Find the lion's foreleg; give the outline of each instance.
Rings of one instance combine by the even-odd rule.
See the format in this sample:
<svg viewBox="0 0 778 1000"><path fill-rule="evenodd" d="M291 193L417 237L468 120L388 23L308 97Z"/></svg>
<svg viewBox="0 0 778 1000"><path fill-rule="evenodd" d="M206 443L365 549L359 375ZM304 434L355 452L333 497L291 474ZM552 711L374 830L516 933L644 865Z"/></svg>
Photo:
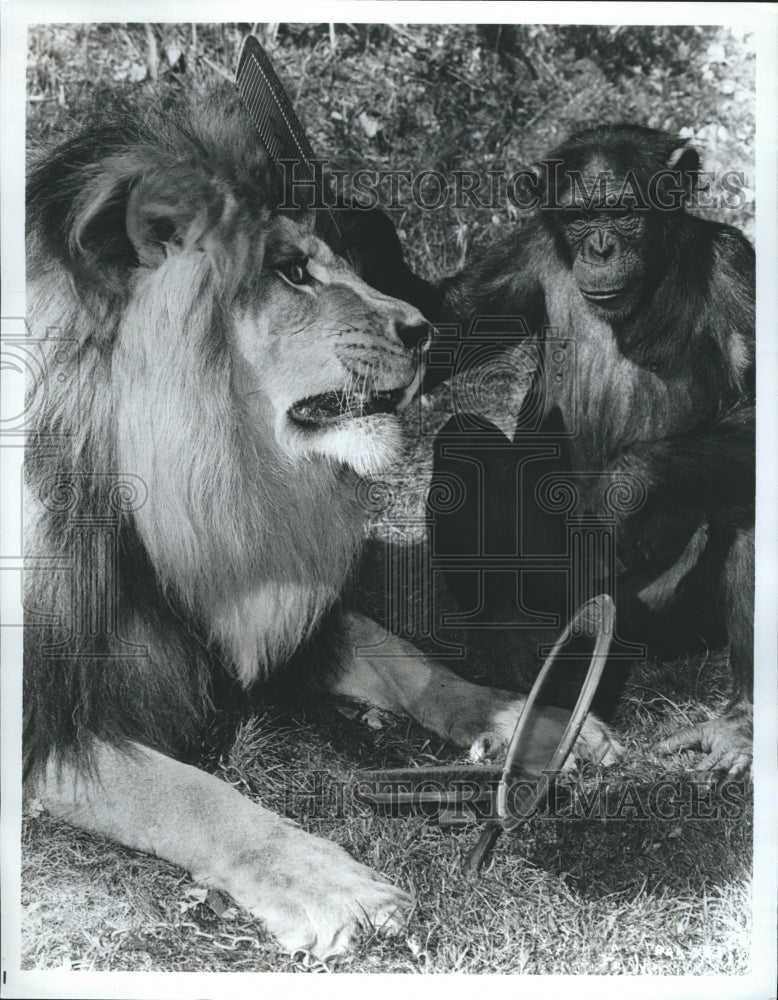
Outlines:
<svg viewBox="0 0 778 1000"><path fill-rule="evenodd" d="M492 730L504 730L509 736L524 700L519 696L502 690L477 686L462 679L453 672L421 655L410 643L388 633L376 623L360 615L352 614L347 617L349 636L347 659L339 676L333 679L331 687L334 693L350 697L389 711L407 714L424 727L461 745L471 745Z"/></svg>
<svg viewBox="0 0 778 1000"><path fill-rule="evenodd" d="M371 925L397 931L411 899L355 860L339 846L304 832L294 824L256 804L216 777L138 745L127 753L104 744L96 744L92 769L76 771L68 762L51 763L31 791L52 814L73 824L187 868L196 881L225 891L246 908L290 951L306 950L322 958L345 951L359 926Z"/></svg>
<svg viewBox="0 0 778 1000"><path fill-rule="evenodd" d="M516 693L500 689L484 687L467 682L448 669L419 654L412 645L388 633L376 623L360 615L348 615L349 642L347 659L339 676L334 678L329 687L334 693L353 698L390 711L406 713L424 727L461 745L470 747L473 756L478 757L490 748L508 743L525 699ZM590 716L586 722L576 749L586 755L609 762L615 758L618 748L607 727ZM537 714L537 745L543 744L559 730L560 712L552 708L541 708Z"/></svg>

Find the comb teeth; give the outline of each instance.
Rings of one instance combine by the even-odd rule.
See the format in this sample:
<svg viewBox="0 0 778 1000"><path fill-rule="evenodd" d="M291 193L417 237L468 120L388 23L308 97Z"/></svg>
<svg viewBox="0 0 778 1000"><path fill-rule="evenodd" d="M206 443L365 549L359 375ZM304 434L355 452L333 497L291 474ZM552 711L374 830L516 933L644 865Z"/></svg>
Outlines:
<svg viewBox="0 0 778 1000"><path fill-rule="evenodd" d="M306 180L313 175L312 161L315 155L287 94L273 67L269 58L256 37L249 35L244 42L236 76L236 86L256 128L261 141L271 159L283 174L281 160L292 160L305 166ZM358 270L352 255L347 249L332 209L328 207L320 212L323 234L330 236L335 250L345 256L354 270Z"/></svg>
<svg viewBox="0 0 778 1000"><path fill-rule="evenodd" d="M236 77L237 87L249 111L262 141L272 159L276 162L282 159L292 159L301 161L310 167L310 161L316 157L282 84L274 70L266 53L254 36L249 36L244 44Z"/></svg>

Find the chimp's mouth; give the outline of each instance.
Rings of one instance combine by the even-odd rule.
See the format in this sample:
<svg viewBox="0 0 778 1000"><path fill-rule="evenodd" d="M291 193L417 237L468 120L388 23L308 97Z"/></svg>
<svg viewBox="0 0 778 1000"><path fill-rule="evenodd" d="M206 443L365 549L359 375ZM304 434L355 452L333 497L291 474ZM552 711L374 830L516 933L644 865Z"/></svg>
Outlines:
<svg viewBox="0 0 778 1000"><path fill-rule="evenodd" d="M612 302L620 298L626 290L626 288L605 291L591 291L580 289L583 296L589 301L602 304Z"/></svg>
<svg viewBox="0 0 778 1000"><path fill-rule="evenodd" d="M343 391L331 391L308 397L293 404L287 412L288 418L297 425L306 429L316 429L331 426L355 418L394 413L405 396L407 387L400 387L390 390L365 392Z"/></svg>

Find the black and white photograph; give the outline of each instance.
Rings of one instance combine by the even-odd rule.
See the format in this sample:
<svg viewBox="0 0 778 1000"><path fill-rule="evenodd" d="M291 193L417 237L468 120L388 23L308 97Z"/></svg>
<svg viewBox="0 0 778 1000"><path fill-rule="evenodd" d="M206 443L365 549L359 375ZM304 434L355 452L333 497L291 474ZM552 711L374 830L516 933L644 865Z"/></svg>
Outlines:
<svg viewBox="0 0 778 1000"><path fill-rule="evenodd" d="M397 974L447 977L406 981L419 991L485 974L526 993L767 999L775 993L778 535L776 531L778 5L765 4L332 3L283 9L288 21L225 19L282 13L269 5L14 3L2 4L2 503L3 997L230 997L301 982L268 974L341 974L339 982L391 990Z"/></svg>

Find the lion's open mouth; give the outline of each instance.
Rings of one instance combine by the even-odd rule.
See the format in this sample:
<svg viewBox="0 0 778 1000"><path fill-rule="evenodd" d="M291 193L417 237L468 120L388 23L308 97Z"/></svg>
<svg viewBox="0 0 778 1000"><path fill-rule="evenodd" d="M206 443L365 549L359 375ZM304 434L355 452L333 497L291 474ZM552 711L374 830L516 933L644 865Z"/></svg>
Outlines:
<svg viewBox="0 0 778 1000"><path fill-rule="evenodd" d="M345 391L331 391L308 397L293 404L287 412L289 419L300 427L314 429L355 418L394 413L406 394L406 386L390 390L365 392Z"/></svg>

